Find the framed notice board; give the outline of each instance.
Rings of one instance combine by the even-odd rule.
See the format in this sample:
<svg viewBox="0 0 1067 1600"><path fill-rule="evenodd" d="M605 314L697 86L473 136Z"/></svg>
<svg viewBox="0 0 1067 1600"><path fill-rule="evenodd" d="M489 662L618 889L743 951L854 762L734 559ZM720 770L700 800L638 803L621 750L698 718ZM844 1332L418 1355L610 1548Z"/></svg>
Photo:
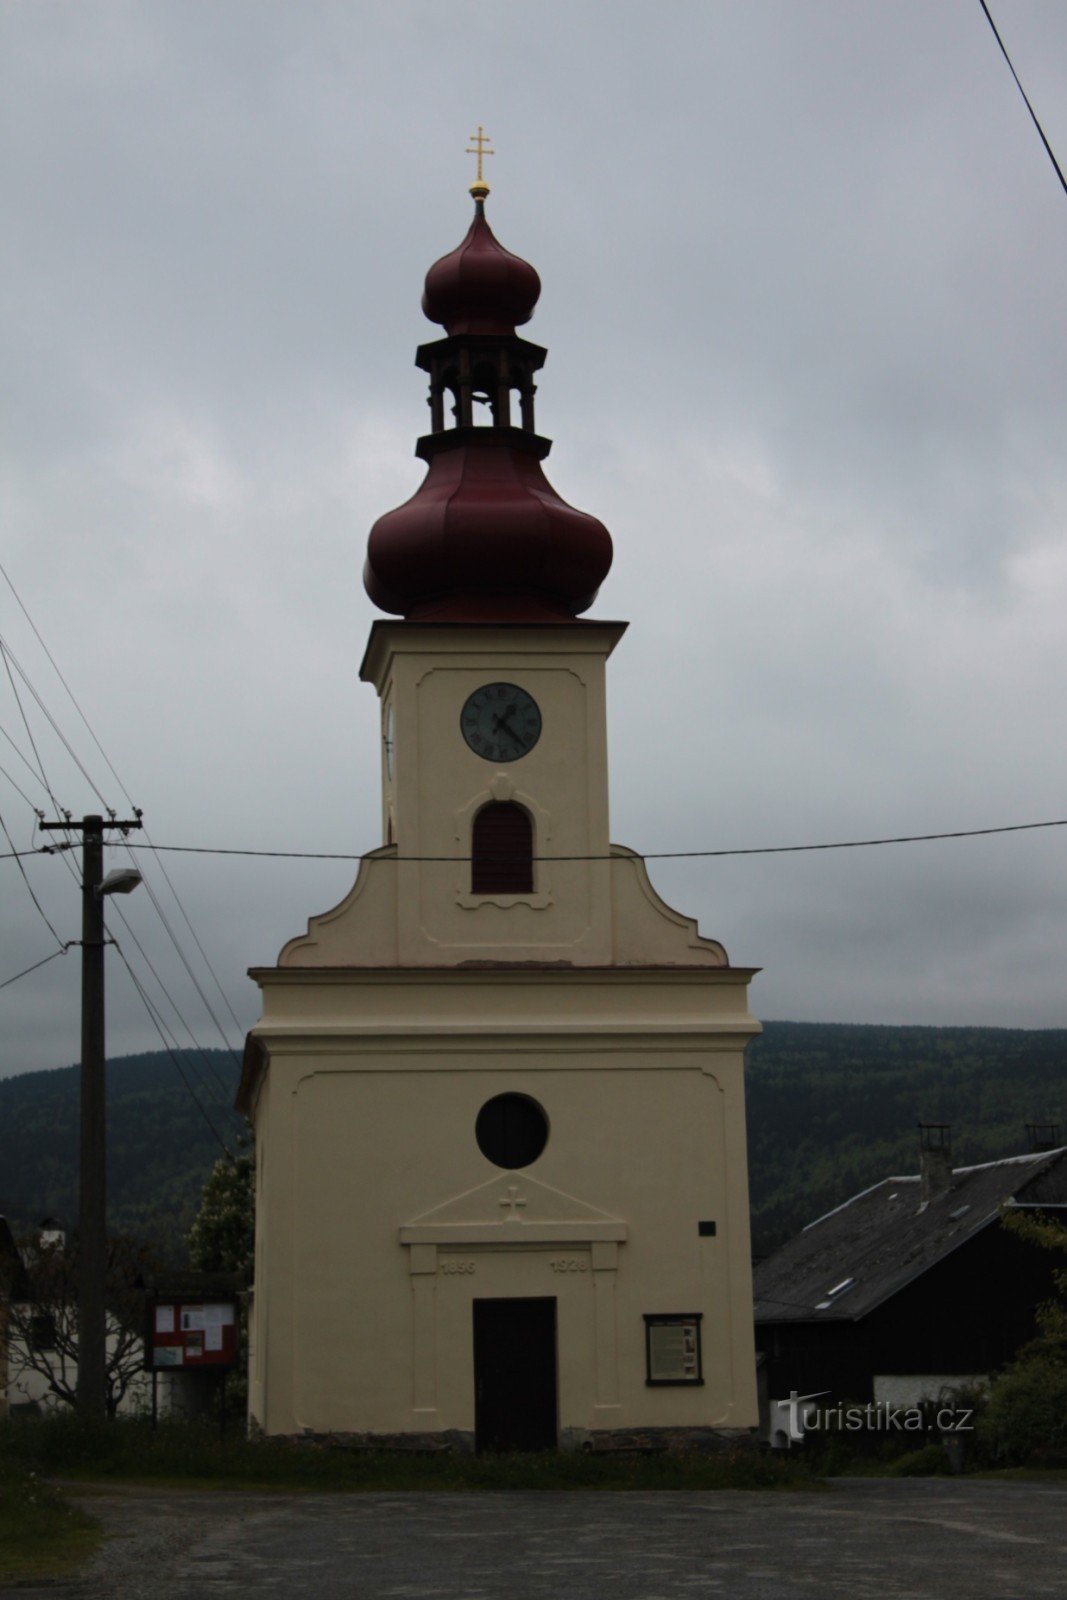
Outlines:
<svg viewBox="0 0 1067 1600"><path fill-rule="evenodd" d="M145 1346L146 1354L145 1365L150 1370L226 1370L236 1363L238 1352L238 1303L236 1298L172 1298L159 1294L149 1300Z"/></svg>
<svg viewBox="0 0 1067 1600"><path fill-rule="evenodd" d="M645 1314L646 1386L703 1385L701 1343L701 1329L702 1313Z"/></svg>

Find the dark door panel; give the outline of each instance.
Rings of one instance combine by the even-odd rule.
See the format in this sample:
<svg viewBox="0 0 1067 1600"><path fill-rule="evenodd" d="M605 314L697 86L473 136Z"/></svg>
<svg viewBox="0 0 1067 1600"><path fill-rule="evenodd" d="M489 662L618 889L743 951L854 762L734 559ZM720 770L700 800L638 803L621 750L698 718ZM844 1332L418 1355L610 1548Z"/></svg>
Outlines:
<svg viewBox="0 0 1067 1600"><path fill-rule="evenodd" d="M479 1452L532 1451L555 1449L558 1443L557 1416L556 1306L555 1298L510 1298L473 1301L476 1447Z"/></svg>

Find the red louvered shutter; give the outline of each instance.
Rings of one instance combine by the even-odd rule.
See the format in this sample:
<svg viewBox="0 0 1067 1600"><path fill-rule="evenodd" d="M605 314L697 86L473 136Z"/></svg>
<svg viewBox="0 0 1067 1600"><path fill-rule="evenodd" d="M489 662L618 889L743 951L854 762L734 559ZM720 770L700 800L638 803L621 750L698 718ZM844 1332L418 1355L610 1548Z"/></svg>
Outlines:
<svg viewBox="0 0 1067 1600"><path fill-rule="evenodd" d="M482 808L475 816L472 833L472 894L520 894L533 892L533 831L530 817L523 808L512 802L491 802Z"/></svg>

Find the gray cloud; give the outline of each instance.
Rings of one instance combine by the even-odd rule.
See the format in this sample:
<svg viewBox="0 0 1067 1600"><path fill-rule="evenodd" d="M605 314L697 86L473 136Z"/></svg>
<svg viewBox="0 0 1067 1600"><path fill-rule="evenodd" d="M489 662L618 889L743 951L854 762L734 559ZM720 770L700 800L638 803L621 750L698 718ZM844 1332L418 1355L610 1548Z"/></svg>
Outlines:
<svg viewBox="0 0 1067 1600"><path fill-rule="evenodd" d="M633 620L610 671L615 837L640 850L716 848L991 825L1060 815L1067 764L1053 714L1067 687L1062 273L1067 207L979 10L922 3L561 4L528 8L457 4L39 3L2 15L4 170L2 558L159 842L358 851L378 842L376 705L356 673L372 611L359 583L368 526L420 481L411 446L427 415L413 348L428 332L417 308L423 271L466 230L466 136L480 119L494 138L492 218L504 243L535 261L546 287L531 334L551 350L538 397L553 483L612 527L618 555L597 611ZM661 890L743 961L764 966L753 1000L764 1017L1061 1025L1065 902L1059 833L952 844L653 868ZM244 1026L256 1016L245 973L348 887L350 866L168 857L167 866ZM75 952L0 994L1 1072L57 1064L78 1054ZM997 18L1056 149L1067 152L1067 16L1059 4L999 0ZM110 802L121 800L9 594L0 603L3 630ZM49 951L49 939L9 861L0 911L5 976ZM214 1032L142 894L123 908L205 1045ZM113 962L110 1045L115 1053L159 1043ZM77 933L76 888L57 860L26 865L64 939ZM95 798L48 731L33 722L58 799L80 815ZM30 838L30 809L0 777L0 810L20 845ZM0 681L1 725L27 745L10 687ZM45 794L7 749L0 762L43 805Z"/></svg>

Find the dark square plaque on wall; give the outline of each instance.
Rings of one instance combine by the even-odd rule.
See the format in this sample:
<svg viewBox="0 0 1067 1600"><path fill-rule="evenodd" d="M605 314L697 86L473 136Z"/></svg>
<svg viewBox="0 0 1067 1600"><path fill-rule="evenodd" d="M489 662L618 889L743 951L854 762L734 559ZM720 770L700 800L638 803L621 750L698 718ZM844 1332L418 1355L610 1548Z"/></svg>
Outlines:
<svg viewBox="0 0 1067 1600"><path fill-rule="evenodd" d="M644 1315L646 1341L646 1386L702 1385L701 1327L702 1313L665 1313Z"/></svg>

